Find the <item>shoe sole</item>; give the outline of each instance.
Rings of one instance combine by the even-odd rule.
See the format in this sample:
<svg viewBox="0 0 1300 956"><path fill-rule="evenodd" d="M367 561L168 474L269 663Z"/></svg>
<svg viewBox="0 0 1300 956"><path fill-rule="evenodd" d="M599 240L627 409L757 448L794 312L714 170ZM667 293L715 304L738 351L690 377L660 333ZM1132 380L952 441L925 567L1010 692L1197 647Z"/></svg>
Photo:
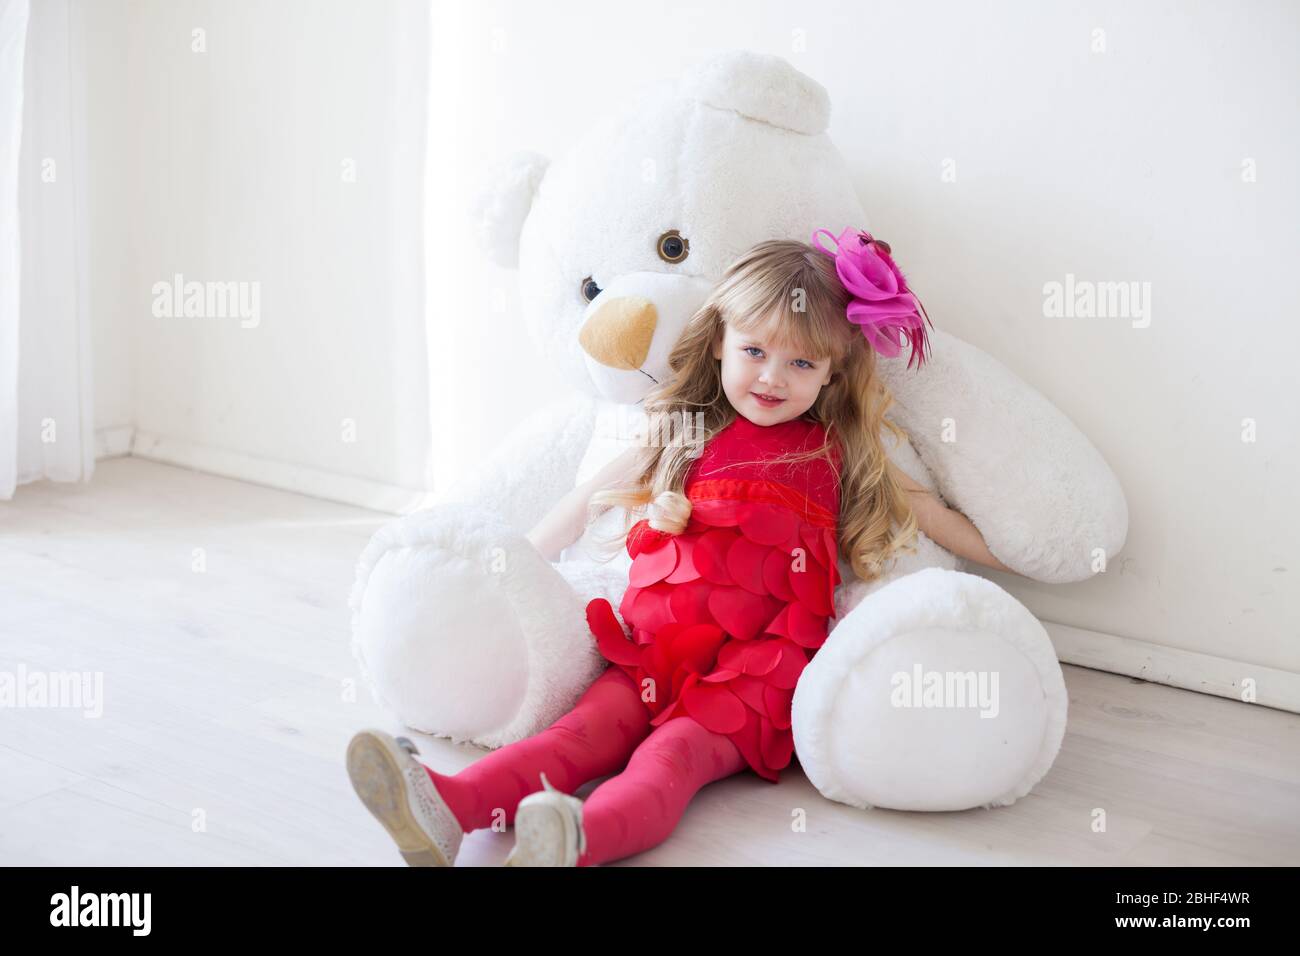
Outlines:
<svg viewBox="0 0 1300 956"><path fill-rule="evenodd" d="M565 848L576 845L577 839L576 825L571 815L560 807L541 803L519 808L515 819L516 845L503 865L515 867L560 867L568 865L565 861Z"/></svg>
<svg viewBox="0 0 1300 956"><path fill-rule="evenodd" d="M446 867L452 864L419 824L408 800L403 765L410 755L389 739L369 731L363 731L354 736L347 749L347 769L354 789L365 806L390 834L407 864L414 867Z"/></svg>

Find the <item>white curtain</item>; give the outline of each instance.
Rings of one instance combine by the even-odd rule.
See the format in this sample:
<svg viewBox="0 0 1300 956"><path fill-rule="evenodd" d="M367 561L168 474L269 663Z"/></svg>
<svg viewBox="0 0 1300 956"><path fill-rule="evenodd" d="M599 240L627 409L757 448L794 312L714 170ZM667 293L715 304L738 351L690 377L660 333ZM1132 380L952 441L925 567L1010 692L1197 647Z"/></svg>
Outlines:
<svg viewBox="0 0 1300 956"><path fill-rule="evenodd" d="M94 431L87 284L87 240L83 38L75 0L0 0L0 238L0 498L11 498L17 485L44 478L62 481L89 479L94 468Z"/></svg>

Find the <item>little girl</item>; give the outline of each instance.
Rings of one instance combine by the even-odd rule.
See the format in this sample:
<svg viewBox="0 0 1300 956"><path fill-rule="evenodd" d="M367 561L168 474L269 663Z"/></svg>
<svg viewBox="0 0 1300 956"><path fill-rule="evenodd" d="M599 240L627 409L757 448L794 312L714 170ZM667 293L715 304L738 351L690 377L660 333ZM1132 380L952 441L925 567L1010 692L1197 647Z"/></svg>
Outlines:
<svg viewBox="0 0 1300 956"><path fill-rule="evenodd" d="M633 560L620 611L629 636L604 598L589 602L586 617L601 654L613 664L583 693L573 710L533 737L499 748L456 775L439 774L417 760L412 742L370 729L353 737L347 764L356 790L413 865L452 865L465 831L492 825L495 816L515 826L516 842L507 866L589 866L630 856L665 841L700 787L748 768L773 783L792 758L791 703L799 676L827 637L841 555L863 581L879 577L900 549L911 549L917 529L961 556L1004 570L973 525L890 464L882 447L881 429L905 436L884 414L893 400L876 372L875 352L896 357L905 339L919 369L927 350L924 312L883 242L852 228L835 235L819 228L809 245L793 241L763 241L734 263L684 330L669 359L672 376L644 400L649 421L704 421L700 441L635 448L602 476L633 475L591 494L592 510L615 505L649 514L618 535ZM569 795L585 782L613 774L583 801Z"/></svg>

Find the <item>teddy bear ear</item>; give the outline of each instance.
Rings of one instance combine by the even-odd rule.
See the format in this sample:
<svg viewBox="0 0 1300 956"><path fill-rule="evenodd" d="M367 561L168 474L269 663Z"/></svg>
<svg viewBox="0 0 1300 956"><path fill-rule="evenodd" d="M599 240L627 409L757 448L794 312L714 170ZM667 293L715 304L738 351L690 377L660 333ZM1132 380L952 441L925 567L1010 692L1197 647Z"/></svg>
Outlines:
<svg viewBox="0 0 1300 956"><path fill-rule="evenodd" d="M487 169L469 203L471 220L475 224L479 245L492 262L506 268L518 267L520 239L523 227L550 160L536 152L518 151L501 158Z"/></svg>
<svg viewBox="0 0 1300 956"><path fill-rule="evenodd" d="M731 110L744 116L801 134L814 135L825 132L829 125L830 99L825 88L778 56L747 51L731 51L712 58L682 76L680 90L683 95L719 109Z"/></svg>

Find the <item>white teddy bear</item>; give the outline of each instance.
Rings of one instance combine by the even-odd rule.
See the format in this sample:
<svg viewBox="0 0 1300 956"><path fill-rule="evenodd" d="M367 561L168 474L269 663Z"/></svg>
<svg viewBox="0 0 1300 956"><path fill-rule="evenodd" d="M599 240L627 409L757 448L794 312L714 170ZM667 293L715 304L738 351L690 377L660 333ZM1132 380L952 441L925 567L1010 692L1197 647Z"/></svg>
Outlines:
<svg viewBox="0 0 1300 956"><path fill-rule="evenodd" d="M413 729L492 749L539 732L568 711L605 666L585 619L585 606L597 596L619 608L630 561L625 551L602 562L591 543L624 522L621 509L610 510L552 563L524 535L564 497L637 441L638 401L667 374L666 358L681 329L729 264L756 242L779 237L807 241L814 228L872 228L852 187L846 163L827 135L830 106L825 89L778 57L738 51L715 58L594 127L560 161L521 153L502 165L479 206L483 242L497 264L518 267L524 316L540 359L559 366L575 394L531 413L488 460L428 510L393 521L377 533L361 557L352 599L354 655L377 698ZM1007 805L1027 793L1050 768L1063 738L1068 700L1055 652L1043 627L1019 602L987 579L959 571L962 561L923 537L879 582L863 583L843 559L831 635L801 676L791 710L797 760L824 797L856 806L940 811ZM889 415L912 439L901 446L885 435L892 459L904 472L972 520L999 561L1031 579L1053 583L1086 580L1124 545L1128 510L1118 481L1094 447L1060 411L992 358L940 330L932 336L932 358L919 373L897 358L878 364L897 401Z"/></svg>

